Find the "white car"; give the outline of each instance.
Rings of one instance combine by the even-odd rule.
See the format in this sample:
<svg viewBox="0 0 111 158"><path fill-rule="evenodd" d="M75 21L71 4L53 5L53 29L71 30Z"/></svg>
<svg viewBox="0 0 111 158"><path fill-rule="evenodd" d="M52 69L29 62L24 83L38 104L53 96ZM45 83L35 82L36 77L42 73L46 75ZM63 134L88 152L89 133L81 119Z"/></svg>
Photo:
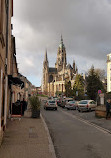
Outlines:
<svg viewBox="0 0 111 158"><path fill-rule="evenodd" d="M97 108L97 103L93 100L81 100L78 104L78 110L79 112L86 111L90 111L95 110L96 106Z"/></svg>
<svg viewBox="0 0 111 158"><path fill-rule="evenodd" d="M69 110L76 110L77 105L77 101L69 101L65 106L66 109Z"/></svg>
<svg viewBox="0 0 111 158"><path fill-rule="evenodd" d="M57 110L57 102L54 100L47 100L44 106L45 111L46 110L50 109Z"/></svg>

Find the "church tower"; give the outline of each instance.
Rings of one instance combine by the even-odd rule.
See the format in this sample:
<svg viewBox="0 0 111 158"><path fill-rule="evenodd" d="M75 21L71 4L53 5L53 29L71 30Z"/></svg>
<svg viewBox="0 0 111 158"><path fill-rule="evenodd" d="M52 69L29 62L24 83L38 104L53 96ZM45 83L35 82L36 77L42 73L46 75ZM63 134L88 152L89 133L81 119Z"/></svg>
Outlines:
<svg viewBox="0 0 111 158"><path fill-rule="evenodd" d="M47 55L47 51L46 49L45 56L43 64L43 77L42 90L43 92L47 92L48 84L48 76L49 64Z"/></svg>
<svg viewBox="0 0 111 158"><path fill-rule="evenodd" d="M64 67L65 69L67 64L66 57L66 49L64 45L62 35L61 36L61 41L58 49L57 58L55 65L55 67L56 67L58 71L61 71Z"/></svg>

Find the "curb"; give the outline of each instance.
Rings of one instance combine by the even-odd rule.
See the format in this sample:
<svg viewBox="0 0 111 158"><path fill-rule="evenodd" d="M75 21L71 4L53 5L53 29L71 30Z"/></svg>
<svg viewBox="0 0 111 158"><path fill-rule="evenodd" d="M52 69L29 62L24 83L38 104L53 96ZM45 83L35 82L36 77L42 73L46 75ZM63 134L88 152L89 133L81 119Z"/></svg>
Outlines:
<svg viewBox="0 0 111 158"><path fill-rule="evenodd" d="M57 158L55 152L54 146L50 135L49 130L45 121L41 113L40 116L44 125L45 129L47 133L49 144L49 150L52 156L52 158Z"/></svg>

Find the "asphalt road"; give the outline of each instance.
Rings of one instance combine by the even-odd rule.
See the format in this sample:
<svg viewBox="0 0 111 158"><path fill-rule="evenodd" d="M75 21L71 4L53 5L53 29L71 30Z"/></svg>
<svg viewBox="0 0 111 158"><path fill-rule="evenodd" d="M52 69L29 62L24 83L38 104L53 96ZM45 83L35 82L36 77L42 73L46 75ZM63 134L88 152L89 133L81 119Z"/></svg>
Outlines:
<svg viewBox="0 0 111 158"><path fill-rule="evenodd" d="M111 156L111 134L103 130L98 128L95 126L91 125L83 120L78 119L72 112L69 112L60 108L58 108L58 111L47 111L42 108L42 114L45 119L46 122L50 132L54 145L57 157L58 158L110 158Z"/></svg>

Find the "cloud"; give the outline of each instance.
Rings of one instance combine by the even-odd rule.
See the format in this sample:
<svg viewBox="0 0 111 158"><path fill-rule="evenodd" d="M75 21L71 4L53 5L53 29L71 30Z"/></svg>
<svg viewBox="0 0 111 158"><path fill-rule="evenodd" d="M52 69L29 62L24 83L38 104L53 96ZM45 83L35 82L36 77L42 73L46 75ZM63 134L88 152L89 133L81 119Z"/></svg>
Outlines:
<svg viewBox="0 0 111 158"><path fill-rule="evenodd" d="M111 49L111 22L110 18L111 12L111 0L67 0L58 0L54 1L50 0L20 0L15 2L14 3L14 18L13 16L14 31L13 32L16 38L17 48L17 56L20 63L19 67L21 72L28 76L31 72L31 76L35 73L41 80L42 72L42 65L44 57L45 50L47 47L50 64L53 67L56 60L58 46L60 41L60 36L62 32L67 52L67 57L70 63L75 58L77 63L80 70L78 71L86 71L93 63L97 67L101 67L105 69L106 67L106 54L110 53ZM39 70L37 69L39 65Z"/></svg>

